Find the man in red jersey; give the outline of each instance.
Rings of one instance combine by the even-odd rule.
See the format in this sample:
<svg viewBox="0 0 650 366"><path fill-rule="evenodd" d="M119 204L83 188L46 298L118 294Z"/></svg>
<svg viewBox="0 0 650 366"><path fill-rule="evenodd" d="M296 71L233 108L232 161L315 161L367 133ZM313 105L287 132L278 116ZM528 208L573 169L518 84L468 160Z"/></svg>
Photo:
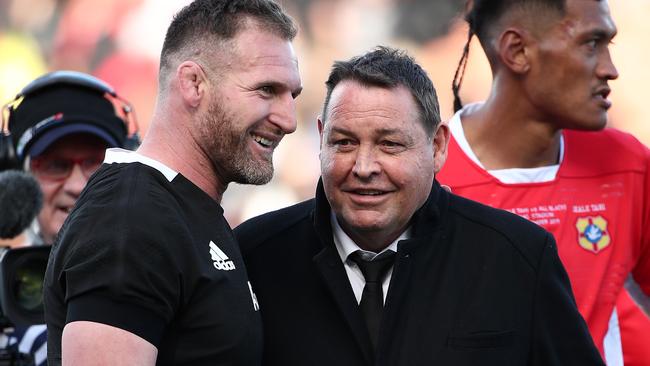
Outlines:
<svg viewBox="0 0 650 366"><path fill-rule="evenodd" d="M458 91L470 41L473 35L477 36L489 60L493 75L492 92L485 103L469 105L458 111L450 121L452 136L449 149L449 160L437 178L451 187L454 193L514 212L539 224L554 234L558 243L560 256L568 272L580 311L587 322L595 342L609 365L650 365L650 348L643 344L650 338L650 321L624 290L626 279L640 287L641 302L646 301L650 290L650 201L647 197L650 187L650 151L630 135L605 127L610 106L608 81L618 78L618 73L611 59L608 46L617 31L605 0L518 0L508 1L474 0L469 3L466 18L470 26L470 36L454 82L455 108L461 109Z"/></svg>

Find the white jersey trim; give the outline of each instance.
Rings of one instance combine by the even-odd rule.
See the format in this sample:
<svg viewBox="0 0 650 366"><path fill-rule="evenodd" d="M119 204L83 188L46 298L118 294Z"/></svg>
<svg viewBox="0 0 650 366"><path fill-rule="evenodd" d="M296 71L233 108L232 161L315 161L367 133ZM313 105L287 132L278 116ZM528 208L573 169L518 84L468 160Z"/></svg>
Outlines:
<svg viewBox="0 0 650 366"><path fill-rule="evenodd" d="M509 184L526 183L538 183L551 181L555 179L560 166L559 164L536 168L517 168L490 170L486 170L473 151L466 138L462 125L461 118L462 114L474 111L482 106L483 103L472 103L455 113L449 122L449 127L452 135L455 139L462 151L476 164L485 170L491 175L501 182ZM560 164L564 156L564 139L561 135L560 144Z"/></svg>
<svg viewBox="0 0 650 366"><path fill-rule="evenodd" d="M622 347L622 341L616 307L614 308L608 326L608 330L603 339L603 349L605 356L606 366L624 366L623 352Z"/></svg>
<svg viewBox="0 0 650 366"><path fill-rule="evenodd" d="M119 163L131 163L138 162L151 167L159 171L170 182L179 174L177 172L158 161L133 151L117 148L111 148L106 150L104 163L108 164Z"/></svg>

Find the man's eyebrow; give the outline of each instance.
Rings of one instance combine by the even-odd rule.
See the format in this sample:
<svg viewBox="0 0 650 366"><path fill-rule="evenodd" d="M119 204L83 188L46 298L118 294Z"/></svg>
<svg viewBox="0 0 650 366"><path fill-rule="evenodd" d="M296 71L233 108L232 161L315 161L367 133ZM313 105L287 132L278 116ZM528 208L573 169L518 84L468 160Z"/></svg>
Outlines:
<svg viewBox="0 0 650 366"><path fill-rule="evenodd" d="M333 126L335 127L331 127L330 131L333 133L336 133L346 135L352 135L352 132L347 129L339 127Z"/></svg>
<svg viewBox="0 0 650 366"><path fill-rule="evenodd" d="M596 29L593 29L587 33L589 38L606 39L612 39L616 36L617 32L617 30L615 29L611 30L600 28Z"/></svg>
<svg viewBox="0 0 650 366"><path fill-rule="evenodd" d="M382 136L397 135L404 136L410 139L410 136L403 131L399 129L393 128L383 128L375 130L375 136ZM331 128L331 132L350 136L355 134L353 132L344 128L335 126Z"/></svg>
<svg viewBox="0 0 650 366"><path fill-rule="evenodd" d="M403 134L403 131L393 128L383 128L378 130L377 129L378 134L383 136L383 135L402 134Z"/></svg>

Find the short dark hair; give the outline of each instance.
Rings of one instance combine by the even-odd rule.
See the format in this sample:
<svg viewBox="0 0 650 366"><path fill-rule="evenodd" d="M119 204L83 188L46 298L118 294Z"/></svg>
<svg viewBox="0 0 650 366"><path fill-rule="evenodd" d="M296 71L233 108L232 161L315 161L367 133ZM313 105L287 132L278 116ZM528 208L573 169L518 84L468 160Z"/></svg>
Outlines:
<svg viewBox="0 0 650 366"><path fill-rule="evenodd" d="M160 64L161 69L170 64L169 56L184 48L185 44L193 44L199 39L212 36L219 40L228 40L234 38L237 34L246 24L247 18L254 18L260 26L287 40L293 40L297 33L297 29L291 17L285 13L279 5L272 0L195 0L177 13L168 28L162 48Z"/></svg>
<svg viewBox="0 0 650 366"><path fill-rule="evenodd" d="M459 93L469 53L469 49L472 38L476 35L484 49L490 63L494 62L489 45L488 47L492 35L491 31L499 22L506 13L514 9L530 10L536 16L540 16L538 11L542 9L554 11L561 15L565 14L566 6L566 0L467 0L467 5L469 8L464 17L469 26L468 38L463 50L463 53L456 70L452 84L452 89L454 96L454 112L462 108L462 104Z"/></svg>
<svg viewBox="0 0 650 366"><path fill-rule="evenodd" d="M421 122L428 133L432 134L441 120L437 95L432 82L421 66L417 64L413 58L407 55L404 51L382 46L375 49L363 55L355 57L347 61L335 61L326 83L327 91L322 114L322 122L326 122L329 103L333 89L342 81L353 80L363 85L387 88L394 88L400 86L404 86L411 92L419 109Z"/></svg>
<svg viewBox="0 0 650 366"><path fill-rule="evenodd" d="M566 7L566 0L472 0L473 4L466 14L464 18L469 25L471 32L476 35L479 40L484 41L488 40L490 27L498 23L502 16L514 8L526 9L527 8L535 10L540 9L556 10L559 14L564 14Z"/></svg>

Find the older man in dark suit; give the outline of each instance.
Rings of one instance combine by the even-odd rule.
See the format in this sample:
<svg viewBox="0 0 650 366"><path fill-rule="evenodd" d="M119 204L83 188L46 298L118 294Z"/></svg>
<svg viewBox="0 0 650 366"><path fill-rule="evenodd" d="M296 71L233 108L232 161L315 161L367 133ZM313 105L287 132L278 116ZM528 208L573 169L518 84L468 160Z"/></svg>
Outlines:
<svg viewBox="0 0 650 366"><path fill-rule="evenodd" d="M335 64L327 82L327 98L318 126L321 138L321 178L314 199L248 221L235 229L261 310L265 334L264 365L454 365L604 365L577 310L566 273L559 260L553 237L536 225L514 215L455 196L442 189L434 177L445 161L449 130L440 120L435 88L423 70L404 52L382 47L367 54Z"/></svg>

